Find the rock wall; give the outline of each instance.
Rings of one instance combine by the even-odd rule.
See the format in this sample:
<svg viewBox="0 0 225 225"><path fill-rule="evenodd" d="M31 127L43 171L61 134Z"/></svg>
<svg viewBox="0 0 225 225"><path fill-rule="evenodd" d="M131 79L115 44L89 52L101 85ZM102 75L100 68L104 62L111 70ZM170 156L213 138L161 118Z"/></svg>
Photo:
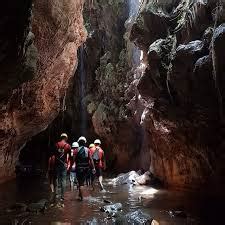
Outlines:
<svg viewBox="0 0 225 225"><path fill-rule="evenodd" d="M125 46L123 38L123 35L125 31L124 24L127 17L126 6L126 1L120 1L109 3L109 1L94 1L92 4L87 1L85 5L84 12L85 26L89 34L86 41L80 49L79 54L79 59L78 70L76 71L70 91L68 92L66 104L67 108L65 118L71 120L72 128L71 136L76 137L80 135L85 135L91 138L94 134L91 119L91 112L89 115L88 111L92 111L92 108L99 104L99 92L106 88L105 84L102 83L103 81L108 82L103 77L99 77L96 72L100 64L101 58L105 55L106 61L115 64L118 62L120 53ZM83 116L87 120L85 123ZM113 81L116 85L117 80ZM93 103L90 106L89 103ZM64 126L66 128L68 124Z"/></svg>
<svg viewBox="0 0 225 225"><path fill-rule="evenodd" d="M1 145L0 151L2 155L0 159L0 182L7 180L14 175L14 167L19 154L20 149L30 138L46 128L58 114L62 106L62 99L68 86L68 82L76 69L77 61L77 49L86 38L86 32L83 26L83 18L82 14L83 6L83 0L79 0L75 1L71 0L64 2L59 0L37 1L32 2L28 0L22 2L13 4L8 3L4 3L4 7L1 7L1 30L4 34L1 39L1 57L0 61L1 81L1 100L0 105L1 117L0 121Z"/></svg>
<svg viewBox="0 0 225 225"><path fill-rule="evenodd" d="M170 186L194 188L205 184L219 187L224 184L223 147L224 124L223 77L224 72L223 65L220 59L224 53L223 49L224 41L224 6L222 1L180 1L179 5L171 11L164 10L157 4L153 4L148 0L132 29L131 38L145 52L147 59L147 67L137 86L140 94L146 102L142 121L145 131L146 138L150 144L151 163L150 168L152 172ZM157 22L155 27L153 21Z"/></svg>

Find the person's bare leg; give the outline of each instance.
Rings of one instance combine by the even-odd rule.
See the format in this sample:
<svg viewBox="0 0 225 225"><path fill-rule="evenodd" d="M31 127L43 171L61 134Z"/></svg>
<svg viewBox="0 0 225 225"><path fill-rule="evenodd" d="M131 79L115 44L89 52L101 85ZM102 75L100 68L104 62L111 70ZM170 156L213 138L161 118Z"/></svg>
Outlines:
<svg viewBox="0 0 225 225"><path fill-rule="evenodd" d="M52 182L50 185L51 192L54 193L55 191L54 184Z"/></svg>
<svg viewBox="0 0 225 225"><path fill-rule="evenodd" d="M103 180L103 176L99 176L99 181L101 189L102 190L104 190L103 183L102 184Z"/></svg>
<svg viewBox="0 0 225 225"><path fill-rule="evenodd" d="M54 191L54 187L53 183L50 183L50 187L51 191L50 196L50 202L53 203L54 201L54 195L55 195Z"/></svg>
<svg viewBox="0 0 225 225"><path fill-rule="evenodd" d="M51 188L50 200L51 204L54 204L56 200L56 184L57 186L56 182L56 178L53 177L51 181L50 182L50 190Z"/></svg>

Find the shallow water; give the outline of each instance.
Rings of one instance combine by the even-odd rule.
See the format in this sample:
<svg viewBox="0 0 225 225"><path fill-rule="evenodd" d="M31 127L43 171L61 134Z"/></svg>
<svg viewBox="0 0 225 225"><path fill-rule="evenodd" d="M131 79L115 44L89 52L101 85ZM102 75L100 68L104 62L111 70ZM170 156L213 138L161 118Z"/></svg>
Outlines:
<svg viewBox="0 0 225 225"><path fill-rule="evenodd" d="M53 207L46 210L44 214L40 213L24 213L18 216L6 212L6 208L16 203L25 203L27 204L38 201L44 198L48 199L48 183L44 180L22 180L17 181L13 181L0 186L0 224L21 224L25 225L29 224L52 225L96 224L113 224L112 220L106 219L107 215L99 210L101 206L105 205L104 198L114 203L119 202L123 204L123 214L140 209L144 212L150 215L162 225L195 225L224 224L218 221L223 213L220 209L223 204L217 199L203 198L200 194L196 194L184 192L161 190L154 189L150 187L142 186L129 186L125 185L121 186L113 186L105 182L107 193L100 193L97 191L94 192L86 188L86 196L83 202L77 201L77 190L71 192L68 187L65 197L65 208L59 208ZM168 213L169 210L182 210L187 214L186 218L171 217Z"/></svg>

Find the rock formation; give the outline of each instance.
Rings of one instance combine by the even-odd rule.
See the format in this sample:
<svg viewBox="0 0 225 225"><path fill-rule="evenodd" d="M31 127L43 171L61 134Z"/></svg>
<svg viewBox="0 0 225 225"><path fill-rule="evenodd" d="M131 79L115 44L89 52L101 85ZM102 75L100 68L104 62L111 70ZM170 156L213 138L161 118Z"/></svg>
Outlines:
<svg viewBox="0 0 225 225"><path fill-rule="evenodd" d="M143 114L143 125L150 144L151 163L150 168L152 173L161 178L167 184L178 187L187 187L192 188L217 181L214 186L223 184L223 175L224 167L221 160L223 157L223 128L224 124L223 101L223 80L222 75L224 72L223 65L220 61L223 47L223 32L224 26L223 21L224 5L219 1L180 1L179 5L171 11L164 10L158 5L146 4L143 10L139 15L137 21L142 21L142 24L137 22L133 28L132 38L147 54L148 66L137 86L141 96L145 99L146 102ZM134 33L137 29L148 30L148 17L153 17L153 15L158 17L161 26L157 26L152 29L153 34L147 34L155 38L144 40ZM166 19L166 36L162 25Z"/></svg>
<svg viewBox="0 0 225 225"><path fill-rule="evenodd" d="M1 31L5 30L0 40L1 50L0 69L1 73L0 112L1 110L0 129L1 136L0 140L1 146L0 150L1 154L0 165L0 181L4 181L14 176L15 162L17 160L20 149L30 138L46 128L57 115L62 106L62 99L68 86L68 82L75 70L77 62L76 57L77 49L86 38L86 32L83 26L83 18L82 14L83 4L83 0L74 1L70 0L66 2L60 1L43 0L32 2L29 0L25 0L14 4L4 3L1 9Z"/></svg>

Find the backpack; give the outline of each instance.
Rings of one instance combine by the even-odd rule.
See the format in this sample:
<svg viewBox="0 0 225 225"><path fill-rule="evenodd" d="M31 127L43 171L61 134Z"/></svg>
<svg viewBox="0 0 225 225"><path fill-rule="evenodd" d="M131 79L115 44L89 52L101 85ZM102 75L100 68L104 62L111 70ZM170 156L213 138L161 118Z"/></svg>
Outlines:
<svg viewBox="0 0 225 225"><path fill-rule="evenodd" d="M99 148L96 148L96 149L93 154L92 157L93 160L95 165L98 165L100 161L99 152Z"/></svg>
<svg viewBox="0 0 225 225"><path fill-rule="evenodd" d="M77 157L81 159L84 159L88 158L88 153L87 148L86 148L83 146L79 147L78 150Z"/></svg>
<svg viewBox="0 0 225 225"><path fill-rule="evenodd" d="M88 149L86 147L82 146L78 148L78 152L76 158L76 163L78 167L88 167L89 165L89 160Z"/></svg>

